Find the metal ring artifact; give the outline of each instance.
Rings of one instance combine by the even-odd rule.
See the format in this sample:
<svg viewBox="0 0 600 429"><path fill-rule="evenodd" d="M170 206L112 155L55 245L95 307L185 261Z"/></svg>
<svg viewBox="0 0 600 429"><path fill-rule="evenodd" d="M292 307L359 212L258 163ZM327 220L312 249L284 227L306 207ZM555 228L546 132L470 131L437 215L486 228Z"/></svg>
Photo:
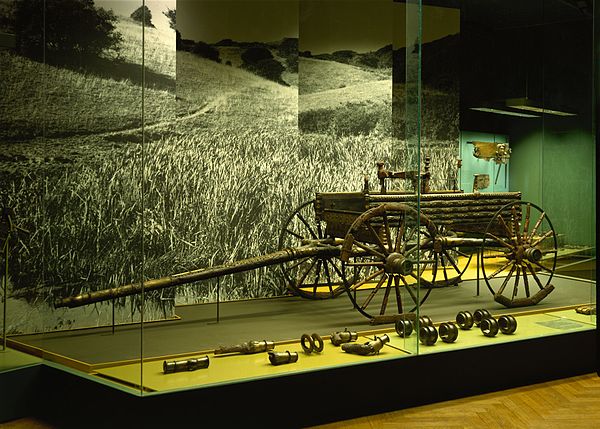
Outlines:
<svg viewBox="0 0 600 429"><path fill-rule="evenodd" d="M398 335L403 338L409 337L412 333L414 327L412 321L405 319L398 319L395 324L395 329Z"/></svg>
<svg viewBox="0 0 600 429"><path fill-rule="evenodd" d="M425 345L429 346L434 345L438 338L438 332L434 326L423 326L420 328L419 337L421 342Z"/></svg>
<svg viewBox="0 0 600 429"><path fill-rule="evenodd" d="M419 322L420 326L434 326L433 321L430 317L425 315L426 316L420 316L419 318Z"/></svg>
<svg viewBox="0 0 600 429"><path fill-rule="evenodd" d="M510 315L503 315L498 319L498 323L500 328L500 331L504 334L512 334L516 331L517 327L517 322L514 316Z"/></svg>
<svg viewBox="0 0 600 429"><path fill-rule="evenodd" d="M491 317L484 319L481 321L480 328L483 334L487 337L494 337L498 333L499 329L498 321L494 318Z"/></svg>
<svg viewBox="0 0 600 429"><path fill-rule="evenodd" d="M322 352L324 348L324 343L322 339L317 333L313 333L311 336L313 345L313 351L314 351L318 353Z"/></svg>
<svg viewBox="0 0 600 429"><path fill-rule="evenodd" d="M451 343L457 340L458 334L458 328L454 323L450 322L445 322L440 324L439 329L439 335L443 342L447 343Z"/></svg>
<svg viewBox="0 0 600 429"><path fill-rule="evenodd" d="M456 321L459 327L464 330L468 330L469 329L473 326L474 322L473 315L468 311L461 311L457 314L456 319Z"/></svg>
<svg viewBox="0 0 600 429"><path fill-rule="evenodd" d="M484 309L478 309L473 313L474 322L476 326L480 326L481 322L485 319L491 317L491 315L488 310Z"/></svg>
<svg viewBox="0 0 600 429"><path fill-rule="evenodd" d="M300 341L303 351L308 354L312 353L315 347L313 339L310 335L307 334L303 334Z"/></svg>

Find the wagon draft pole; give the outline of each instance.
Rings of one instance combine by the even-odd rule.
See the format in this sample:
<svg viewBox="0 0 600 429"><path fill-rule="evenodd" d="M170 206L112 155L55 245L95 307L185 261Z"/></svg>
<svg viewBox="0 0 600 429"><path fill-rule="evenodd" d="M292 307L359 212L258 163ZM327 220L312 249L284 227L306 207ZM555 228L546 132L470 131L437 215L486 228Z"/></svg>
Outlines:
<svg viewBox="0 0 600 429"><path fill-rule="evenodd" d="M362 190L357 192L316 193L315 198L301 205L284 221L278 241L279 250L269 254L225 264L118 287L86 293L57 300L54 307L75 307L158 289L181 285L272 265L279 265L289 290L295 295L308 299L330 299L346 293L355 309L375 324L388 323L410 315L425 302L434 288L453 286L460 283L474 256L480 261L482 275L489 290L496 301L508 307L535 305L554 289L551 280L556 266L557 250L556 234L546 213L537 205L521 201L521 192L485 193L430 189L429 158L425 158L424 171L388 171L383 162L376 163L380 189L371 192L367 179ZM390 180L409 180L414 188L409 192L388 190Z"/></svg>

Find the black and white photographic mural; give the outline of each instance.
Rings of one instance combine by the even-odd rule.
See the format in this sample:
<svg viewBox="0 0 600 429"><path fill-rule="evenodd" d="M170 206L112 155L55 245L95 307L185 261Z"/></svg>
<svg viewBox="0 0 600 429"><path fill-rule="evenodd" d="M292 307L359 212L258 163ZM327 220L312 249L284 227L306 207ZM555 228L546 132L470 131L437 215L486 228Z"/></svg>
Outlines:
<svg viewBox="0 0 600 429"><path fill-rule="evenodd" d="M0 31L16 35L16 48L0 49L2 99L0 103L0 206L13 208L15 221L28 232L11 241L9 272L9 334L109 324L114 310L117 322L139 321L143 303L138 295L74 309L53 309L53 302L61 297L110 288L277 251L281 227L288 216L317 192L362 190L365 174L376 184L375 163L382 159L398 170L414 164L403 149L404 141L392 112L392 95L403 82L406 48L398 45L393 33L403 33L406 18L400 4L387 0L120 0L45 0L45 11L36 0L0 0ZM427 29L441 26L426 20L428 7L423 7L423 120L421 153L432 158L432 187L448 189L452 160L458 155L458 10L436 8L435 19L456 22L427 38ZM278 265L145 294L144 320L173 317L175 304L250 298L284 295L289 292ZM99 22L97 33L78 38L77 25L90 26L87 21L75 22L75 15ZM305 275L319 276L316 268Z"/></svg>
<svg viewBox="0 0 600 429"><path fill-rule="evenodd" d="M0 5L2 31L16 36L15 48L0 50L1 84L0 119L0 205L13 209L15 222L30 232L10 241L8 315L8 333L50 330L109 323L112 315L110 302L72 310L53 310L53 301L61 297L137 281L142 278L142 246L146 233L142 195L143 126L148 126L147 135L169 128L176 113L175 94L175 33L164 13L175 8L175 1L156 1L46 0L1 0ZM126 322L139 319L139 300L116 300L116 322Z"/></svg>

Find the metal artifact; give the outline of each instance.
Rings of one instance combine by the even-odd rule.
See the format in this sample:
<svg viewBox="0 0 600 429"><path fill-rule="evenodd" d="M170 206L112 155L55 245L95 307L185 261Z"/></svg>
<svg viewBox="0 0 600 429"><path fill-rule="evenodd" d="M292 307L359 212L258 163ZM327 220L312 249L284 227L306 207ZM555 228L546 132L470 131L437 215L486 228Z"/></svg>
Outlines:
<svg viewBox="0 0 600 429"><path fill-rule="evenodd" d="M447 343L451 343L455 342L458 337L459 332L457 327L454 323L450 322L444 322L440 324L438 331L439 335L443 342Z"/></svg>
<svg viewBox="0 0 600 429"><path fill-rule="evenodd" d="M314 333L312 335L304 334L301 337L300 343L302 348L305 353L309 354L313 352L313 351L319 353L323 351L324 347L324 343L321 337L318 334Z"/></svg>
<svg viewBox="0 0 600 429"><path fill-rule="evenodd" d="M421 326L434 326L433 319L432 321L431 317L424 315L425 316L420 316L418 320L419 320L420 327Z"/></svg>
<svg viewBox="0 0 600 429"><path fill-rule="evenodd" d="M425 345L430 346L434 345L437 341L438 335L437 329L433 326L429 325L425 325L420 328L419 335L420 342Z"/></svg>
<svg viewBox="0 0 600 429"><path fill-rule="evenodd" d="M482 320L480 326L481 332L487 337L492 337L496 336L499 330L499 326L498 322L495 318L491 317Z"/></svg>
<svg viewBox="0 0 600 429"><path fill-rule="evenodd" d="M347 330L334 332L330 337L331 341L334 346L339 346L344 343L347 343L355 341L359 338L357 332L349 331Z"/></svg>
<svg viewBox="0 0 600 429"><path fill-rule="evenodd" d="M398 335L403 338L409 337L412 333L414 328L412 321L405 319L398 319L395 324L395 329Z"/></svg>
<svg viewBox="0 0 600 429"><path fill-rule="evenodd" d="M204 357L178 361L163 361L163 372L164 374L180 372L189 371L194 371L198 369L208 368L210 363L208 355Z"/></svg>
<svg viewBox="0 0 600 429"><path fill-rule="evenodd" d="M498 322L500 330L503 334L512 334L516 331L517 327L517 322L515 317L511 315L503 315L498 318Z"/></svg>
<svg viewBox="0 0 600 429"><path fill-rule="evenodd" d="M400 319L415 320L414 310L427 299L434 288L459 284L474 255L479 255L481 273L487 287L496 301L508 307L535 305L555 288L551 283L556 265L557 251L556 235L546 213L536 205L521 201L521 192L504 192L496 193L430 189L430 162L426 157L423 171L389 171L381 161L376 167L380 185L379 190L371 190L367 180L359 192L318 192L315 199L299 206L284 222L278 242L279 250L268 254L211 267L58 299L54 307L76 307L126 296L195 282L277 264L281 266L283 276L291 293L307 299L330 299L345 293L355 309L370 320L372 324L393 323ZM389 180L409 180L414 188L410 191L388 190Z"/></svg>
<svg viewBox="0 0 600 429"><path fill-rule="evenodd" d="M461 329L466 330L471 329L474 323L473 315L468 311L460 311L457 315L456 317L456 321L458 325Z"/></svg>
<svg viewBox="0 0 600 429"><path fill-rule="evenodd" d="M477 309L473 314L473 316L474 324L479 327L481 323L484 319L492 317L488 310L484 309Z"/></svg>
<svg viewBox="0 0 600 429"><path fill-rule="evenodd" d="M348 353L360 355L373 355L378 354L385 344L391 340L387 334L382 335L384 336L378 337L376 336L374 340L369 341L363 344L352 343L348 343L342 344L342 350Z"/></svg>
<svg viewBox="0 0 600 429"><path fill-rule="evenodd" d="M596 305L583 305L585 306L580 306L575 309L577 313L587 315L595 315L597 310Z"/></svg>
<svg viewBox="0 0 600 429"><path fill-rule="evenodd" d="M215 355L235 353L244 354L251 354L269 351L274 349L274 342L265 340L261 341L254 340L231 346L222 346L214 350Z"/></svg>
<svg viewBox="0 0 600 429"><path fill-rule="evenodd" d="M280 352L268 351L269 358L269 362L270 361L272 365L278 365L292 363L297 362L298 358L298 353L296 352L284 351L286 352Z"/></svg>

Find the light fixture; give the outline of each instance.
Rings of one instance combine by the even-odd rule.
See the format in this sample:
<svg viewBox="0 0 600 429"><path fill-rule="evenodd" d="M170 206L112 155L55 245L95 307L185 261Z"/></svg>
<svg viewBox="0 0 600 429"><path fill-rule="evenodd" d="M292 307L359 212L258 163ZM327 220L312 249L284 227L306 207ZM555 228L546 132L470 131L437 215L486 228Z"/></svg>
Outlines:
<svg viewBox="0 0 600 429"><path fill-rule="evenodd" d="M542 103L538 102L527 97L523 97L521 98L515 98L507 99L505 103L507 107L515 109L528 111L537 113L557 115L558 116L576 116L576 113L567 112L559 110L551 109L546 108Z"/></svg>
<svg viewBox="0 0 600 429"><path fill-rule="evenodd" d="M538 118L541 116L532 114L512 111L510 110L504 109L500 107L471 107L470 110L480 111L483 112L500 114L505 115L521 117L530 118Z"/></svg>

